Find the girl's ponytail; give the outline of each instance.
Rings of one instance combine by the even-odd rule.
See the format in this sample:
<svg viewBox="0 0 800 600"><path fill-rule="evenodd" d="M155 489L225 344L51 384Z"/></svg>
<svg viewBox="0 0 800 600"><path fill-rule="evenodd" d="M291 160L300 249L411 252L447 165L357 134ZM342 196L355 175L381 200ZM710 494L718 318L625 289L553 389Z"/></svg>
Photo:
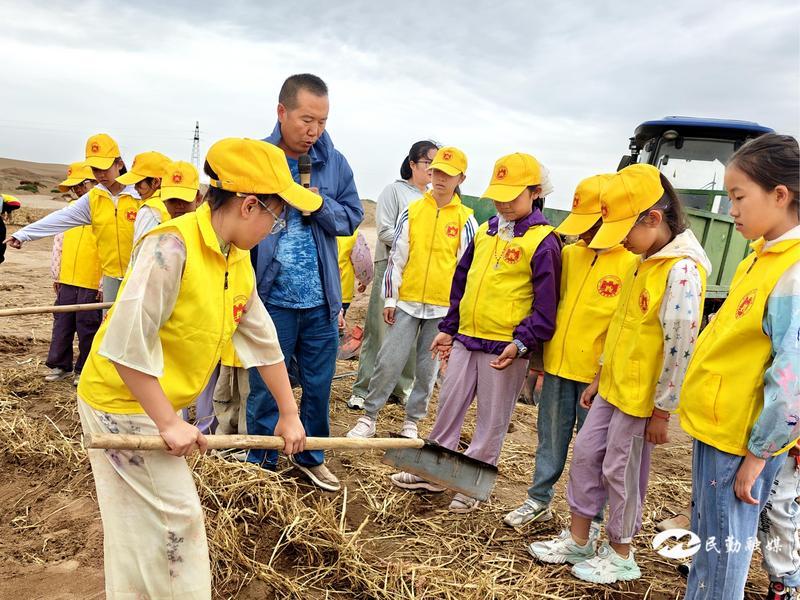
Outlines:
<svg viewBox="0 0 800 600"><path fill-rule="evenodd" d="M661 210L664 216L665 221L669 227L673 238L684 231L689 228L688 221L681 201L668 179L661 173L660 178L661 184L664 190L664 194L657 204L653 208Z"/></svg>

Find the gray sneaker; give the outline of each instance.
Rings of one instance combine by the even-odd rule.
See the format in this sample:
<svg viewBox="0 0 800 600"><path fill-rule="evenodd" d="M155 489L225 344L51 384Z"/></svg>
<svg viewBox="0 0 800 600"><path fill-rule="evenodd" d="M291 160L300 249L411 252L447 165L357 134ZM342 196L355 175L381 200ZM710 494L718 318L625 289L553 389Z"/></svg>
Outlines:
<svg viewBox="0 0 800 600"><path fill-rule="evenodd" d="M51 369L45 374L44 379L47 382L53 382L65 379L72 375L72 371L66 371L62 369L58 368Z"/></svg>
<svg viewBox="0 0 800 600"><path fill-rule="evenodd" d="M552 520L553 515L548 506L542 504L528 497L522 505L506 515L504 519L505 524L512 527L520 527L526 524L534 522L546 522Z"/></svg>
<svg viewBox="0 0 800 600"><path fill-rule="evenodd" d="M340 482L336 476L323 464L312 466L306 466L299 463L295 460L294 456L289 456L288 459L291 464L300 471L316 486L326 491L335 492L340 490L341 486Z"/></svg>
<svg viewBox="0 0 800 600"><path fill-rule="evenodd" d="M583 546L578 545L573 539L569 530L565 528L558 537L548 541L534 542L528 546L528 552L534 557L544 562L556 564L562 564L566 562L574 565L585 561L595 556L596 540L591 539Z"/></svg>

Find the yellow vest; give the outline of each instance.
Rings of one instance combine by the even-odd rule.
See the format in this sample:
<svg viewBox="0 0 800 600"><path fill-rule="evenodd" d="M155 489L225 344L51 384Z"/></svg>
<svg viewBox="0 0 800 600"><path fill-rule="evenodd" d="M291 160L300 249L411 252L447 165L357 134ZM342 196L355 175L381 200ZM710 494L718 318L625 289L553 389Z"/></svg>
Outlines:
<svg viewBox="0 0 800 600"><path fill-rule="evenodd" d="M141 206L147 206L157 211L160 215L161 221L159 222L164 223L168 221L172 218L165 204L161 198L161 190L159 189L149 198Z"/></svg>
<svg viewBox="0 0 800 600"><path fill-rule="evenodd" d="M223 348L221 354L220 361L223 366L242 368L243 366L239 359L232 341L228 341Z"/></svg>
<svg viewBox="0 0 800 600"><path fill-rule="evenodd" d="M96 241L91 226L86 225L72 228L64 232L59 276L58 280L60 283L94 290L98 289L101 276L101 270Z"/></svg>
<svg viewBox="0 0 800 600"><path fill-rule="evenodd" d="M123 194L118 197L116 207L108 191L95 187L89 191L89 201L92 221L91 226L96 239L103 275L111 277L122 278L126 272L132 250L133 228L137 212L141 202L129 195Z"/></svg>
<svg viewBox="0 0 800 600"><path fill-rule="evenodd" d="M625 280L617 308L610 323L603 352L604 362L600 377L599 392L600 396L626 414L637 417L650 417L654 407L655 388L663 366L664 334L660 319L660 309L671 269L683 256L645 259ZM698 319L702 316L706 276L704 268L698 264L703 288Z"/></svg>
<svg viewBox="0 0 800 600"><path fill-rule="evenodd" d="M218 365L223 347L229 342L243 313L244 308L254 289L255 279L248 252L231 245L227 260L220 250L216 234L211 225L209 207L205 203L195 212L161 225L145 235L151 235L168 231L177 231L185 243L187 253L179 292L173 312L158 333L163 353L164 369L159 381L166 395L176 410L189 406L206 386L214 369ZM116 303L96 334L90 355L81 376L78 391L81 398L95 408L106 412L123 414L142 413L143 409L119 376L113 364L97 352L104 339L108 323L117 308ZM120 289L121 294L128 280L127 275Z"/></svg>
<svg viewBox="0 0 800 600"><path fill-rule="evenodd" d="M563 247L560 288L561 296L557 309L556 326L553 338L544 344L544 367L546 372L570 380L588 383L593 380L597 372L610 321L619 301L623 282L639 262L639 258L620 245L599 254L590 248L582 241Z"/></svg>
<svg viewBox="0 0 800 600"><path fill-rule="evenodd" d="M460 198L456 194L446 206L439 208L429 191L423 197L409 204L408 213L409 255L403 273L398 295L400 300L443 306L449 306L450 288L457 264L457 257L463 228L473 211L462 204Z"/></svg>
<svg viewBox="0 0 800 600"><path fill-rule="evenodd" d="M764 400L764 375L771 362L771 339L763 332L763 321L769 295L785 271L800 260L800 239L782 241L762 252L765 240L761 239L751 245L755 252L751 254L740 263L732 281L728 297L699 338L684 379L678 411L682 428L691 436L724 452L745 456L751 431L763 408ZM796 440L783 448L775 448L775 454L780 454L795 444Z"/></svg>
<svg viewBox="0 0 800 600"><path fill-rule="evenodd" d="M525 234L510 241L503 240L497 235L487 235L488 221L478 229L474 241L474 257L468 273L464 294L459 305L459 333L472 337L498 341L512 341L514 328L526 317L531 314L534 300L532 281L531 261L540 243L554 230L550 225L537 225L528 229Z"/></svg>
<svg viewBox="0 0 800 600"><path fill-rule="evenodd" d="M352 251L356 241L358 233L357 228L351 236L340 236L336 238L338 251L338 263L340 275L342 291L342 303L350 303L354 297L355 275L355 269L350 259Z"/></svg>

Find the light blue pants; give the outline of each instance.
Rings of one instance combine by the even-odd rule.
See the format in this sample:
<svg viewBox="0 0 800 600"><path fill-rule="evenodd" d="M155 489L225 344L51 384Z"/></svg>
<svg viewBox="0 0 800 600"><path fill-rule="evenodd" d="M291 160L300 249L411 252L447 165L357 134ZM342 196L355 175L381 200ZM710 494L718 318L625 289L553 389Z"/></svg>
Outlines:
<svg viewBox="0 0 800 600"><path fill-rule="evenodd" d="M758 536L763 557L763 564L771 581L779 582L788 587L800 587L800 506L796 500L800 495L800 471L796 457L782 454L781 466L773 483L768 500L760 515L758 531Z"/></svg>
<svg viewBox="0 0 800 600"><path fill-rule="evenodd" d="M723 452L695 439L693 449L693 490L691 524L692 531L701 539L700 549L694 556L688 579L685 600L741 600L744 596L744 590L757 537L759 514L766 504L777 472L785 460L786 456L770 457L751 489L751 495L760 502L756 505L748 504L736 498L734 491L735 477L744 457Z"/></svg>

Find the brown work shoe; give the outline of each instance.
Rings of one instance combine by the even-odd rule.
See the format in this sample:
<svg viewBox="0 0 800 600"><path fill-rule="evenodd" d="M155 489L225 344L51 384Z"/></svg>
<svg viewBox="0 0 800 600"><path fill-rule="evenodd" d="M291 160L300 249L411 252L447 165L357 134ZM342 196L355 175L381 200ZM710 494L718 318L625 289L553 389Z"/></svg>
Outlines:
<svg viewBox="0 0 800 600"><path fill-rule="evenodd" d="M341 486L340 482L336 476L323 464L312 466L306 466L299 463L295 460L294 456L289 456L288 459L291 464L300 471L316 486L326 491L334 492L340 490Z"/></svg>

